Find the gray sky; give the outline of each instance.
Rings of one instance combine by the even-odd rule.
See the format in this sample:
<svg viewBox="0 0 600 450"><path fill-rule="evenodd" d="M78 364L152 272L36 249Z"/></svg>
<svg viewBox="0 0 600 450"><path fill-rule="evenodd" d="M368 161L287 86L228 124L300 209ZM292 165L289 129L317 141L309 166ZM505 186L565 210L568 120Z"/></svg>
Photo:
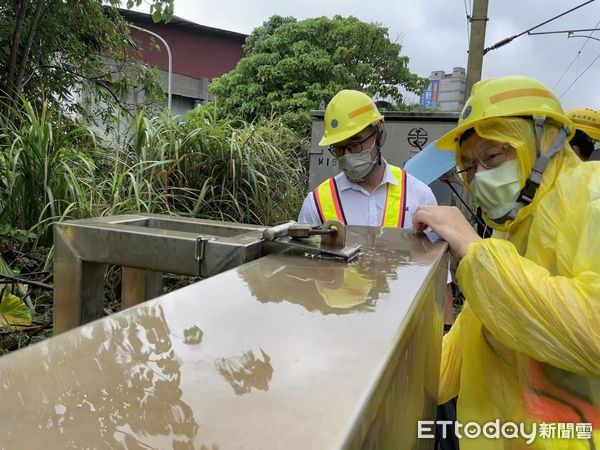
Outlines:
<svg viewBox="0 0 600 450"><path fill-rule="evenodd" d="M294 1L276 0L175 0L175 15L200 24L245 33L249 33L272 15L292 16L301 19L312 17L341 15L346 16L352 15L366 22L375 22L388 28L390 37L403 45L402 53L410 58L410 71L427 78L432 70L451 72L454 66L466 67L468 43L465 4L469 7L470 0L389 0L369 1L347 0L298 0ZM507 74L520 74L535 77L549 86L560 98L565 109L580 106L589 106L600 110L600 41L581 38L567 38L566 34L556 35L532 36L524 35L505 46L484 55L483 78ZM489 0L486 46L527 29L584 2L586 0ZM596 28L600 19L600 1L597 0L534 31ZM600 40L600 30L592 35ZM580 74L580 79L570 86Z"/></svg>

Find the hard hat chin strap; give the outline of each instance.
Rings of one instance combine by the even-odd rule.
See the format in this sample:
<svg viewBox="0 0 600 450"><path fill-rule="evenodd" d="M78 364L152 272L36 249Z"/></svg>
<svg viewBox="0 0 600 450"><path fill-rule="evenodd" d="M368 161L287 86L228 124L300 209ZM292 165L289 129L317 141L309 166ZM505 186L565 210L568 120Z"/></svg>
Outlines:
<svg viewBox="0 0 600 450"><path fill-rule="evenodd" d="M541 183L542 177L550 161L564 146L566 139L570 132L569 128L563 125L560 129L559 133L554 140L548 152L542 153L541 148L542 137L545 121L545 117L533 117L534 121L536 136L536 142L537 158L531 174L527 180L517 200L517 204L507 215L507 219L514 219L521 208L528 205L532 202L535 195Z"/></svg>
<svg viewBox="0 0 600 450"><path fill-rule="evenodd" d="M564 146L567 137L570 131L568 127L562 126L548 151L544 153L541 152L541 142L545 118L534 117L536 134L537 158L534 167L530 176L527 180L524 187L521 192L518 202L523 203L527 205L531 203L540 184L543 175L550 161Z"/></svg>

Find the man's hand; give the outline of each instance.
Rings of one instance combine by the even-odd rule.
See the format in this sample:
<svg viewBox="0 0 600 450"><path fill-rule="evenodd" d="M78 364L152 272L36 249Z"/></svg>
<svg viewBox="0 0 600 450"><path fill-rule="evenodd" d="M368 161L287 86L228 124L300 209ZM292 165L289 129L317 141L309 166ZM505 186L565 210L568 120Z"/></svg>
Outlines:
<svg viewBox="0 0 600 450"><path fill-rule="evenodd" d="M460 260L464 257L470 244L481 239L458 208L445 206L421 205L414 214L413 219L413 228L420 233L429 227L441 238L448 242L450 250L454 257Z"/></svg>

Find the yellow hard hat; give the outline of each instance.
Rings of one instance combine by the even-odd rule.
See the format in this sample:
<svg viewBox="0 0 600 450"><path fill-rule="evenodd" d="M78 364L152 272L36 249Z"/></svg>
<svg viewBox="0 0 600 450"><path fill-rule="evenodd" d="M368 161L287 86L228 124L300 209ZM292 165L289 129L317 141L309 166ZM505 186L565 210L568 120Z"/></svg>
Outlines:
<svg viewBox="0 0 600 450"><path fill-rule="evenodd" d="M587 134L591 138L595 140L600 140L600 111L590 108L584 108L582 107L573 109L567 112L566 115L573 123L576 129L580 130Z"/></svg>
<svg viewBox="0 0 600 450"><path fill-rule="evenodd" d="M353 267L346 267L341 274L343 279L341 284L337 282L335 286L330 282L316 280L316 285L317 289L329 307L339 309L348 309L366 302L369 292L373 285L373 280L361 274Z"/></svg>
<svg viewBox="0 0 600 450"><path fill-rule="evenodd" d="M562 125L567 125L570 129L570 138L575 131L569 119L565 116L561 104L551 90L542 83L532 78L523 76L504 76L480 81L473 85L472 92L460 115L457 127L444 135L438 140L437 145L440 149L455 151L461 135L467 130L474 127L477 123L490 118L505 117L543 117L552 119Z"/></svg>
<svg viewBox="0 0 600 450"><path fill-rule="evenodd" d="M383 120L383 115L380 114L374 102L369 96L362 92L354 90L342 90L335 95L326 107L325 114L325 127L322 139L319 143L320 146L326 146L343 141L351 137L370 125Z"/></svg>

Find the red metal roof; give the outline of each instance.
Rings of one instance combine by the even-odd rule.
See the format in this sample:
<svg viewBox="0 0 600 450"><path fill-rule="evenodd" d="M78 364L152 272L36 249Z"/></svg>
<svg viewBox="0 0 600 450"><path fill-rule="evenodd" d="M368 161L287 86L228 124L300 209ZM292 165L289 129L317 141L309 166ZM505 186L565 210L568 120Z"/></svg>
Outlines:
<svg viewBox="0 0 600 450"><path fill-rule="evenodd" d="M149 30L159 35L169 44L172 54L173 72L195 78L205 77L211 79L222 75L235 68L239 60L245 56L242 46L245 42L246 34L200 25L178 17L174 17L167 23L154 23L150 15L129 10L119 9L119 11L127 21L135 25ZM163 70L168 70L168 59L166 50L161 42L147 33L131 28L131 33L134 39L138 44L142 53L135 56L139 60Z"/></svg>

